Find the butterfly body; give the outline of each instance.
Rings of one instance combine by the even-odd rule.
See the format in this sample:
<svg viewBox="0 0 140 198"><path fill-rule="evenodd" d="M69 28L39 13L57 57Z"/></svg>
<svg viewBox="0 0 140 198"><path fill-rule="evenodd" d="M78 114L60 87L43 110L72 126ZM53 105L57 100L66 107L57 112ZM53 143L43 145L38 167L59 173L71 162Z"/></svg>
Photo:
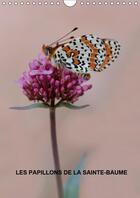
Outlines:
<svg viewBox="0 0 140 198"><path fill-rule="evenodd" d="M88 35L83 35L79 37L71 39L69 42L65 42L64 44L59 44L59 43L54 47L50 47L49 49L49 46L43 47L43 50L46 55L48 55L53 64L57 66L63 66L73 71L74 72L82 74L88 74L92 72L90 71L96 71L100 72L101 71L110 65L118 56L120 49L120 45L118 42L111 39L102 39L95 37L91 34L86 34ZM48 48L48 54L44 51Z"/></svg>

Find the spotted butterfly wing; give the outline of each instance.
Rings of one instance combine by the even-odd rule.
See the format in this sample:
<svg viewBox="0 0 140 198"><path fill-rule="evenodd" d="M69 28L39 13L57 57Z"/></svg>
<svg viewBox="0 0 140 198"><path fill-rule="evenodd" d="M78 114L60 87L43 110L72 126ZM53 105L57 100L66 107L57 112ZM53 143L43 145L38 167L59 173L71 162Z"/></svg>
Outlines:
<svg viewBox="0 0 140 198"><path fill-rule="evenodd" d="M62 45L55 50L55 52L52 57L53 60L56 64L61 65L75 72L80 73L89 73L94 70L95 71L101 71L110 65L117 57L119 53L120 49L120 44L116 41L109 39L102 39L94 37L92 34L88 34L90 35L84 35L80 37L72 39L71 41Z"/></svg>

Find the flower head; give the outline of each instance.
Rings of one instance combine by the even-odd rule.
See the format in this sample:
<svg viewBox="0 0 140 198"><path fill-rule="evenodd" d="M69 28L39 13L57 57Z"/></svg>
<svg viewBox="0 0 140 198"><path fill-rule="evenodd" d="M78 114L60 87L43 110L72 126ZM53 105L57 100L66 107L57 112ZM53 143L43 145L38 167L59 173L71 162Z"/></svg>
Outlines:
<svg viewBox="0 0 140 198"><path fill-rule="evenodd" d="M83 79L82 76L78 75L77 74L62 67L60 68L54 67L46 58L42 53L41 55L39 55L37 59L33 60L29 65L28 70L24 72L18 81L19 84L22 89L24 94L28 97L29 100L40 101L44 102L42 103L50 104L52 99L55 100L55 99L64 101L72 103L78 100L79 97L83 95L85 91L91 89L92 85L90 84L85 84L86 80Z"/></svg>

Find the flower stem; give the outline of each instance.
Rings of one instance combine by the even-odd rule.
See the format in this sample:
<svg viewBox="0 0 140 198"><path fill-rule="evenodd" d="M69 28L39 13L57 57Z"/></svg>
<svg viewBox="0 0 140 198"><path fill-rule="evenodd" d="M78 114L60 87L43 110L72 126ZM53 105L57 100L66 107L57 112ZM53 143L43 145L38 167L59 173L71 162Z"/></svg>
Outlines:
<svg viewBox="0 0 140 198"><path fill-rule="evenodd" d="M54 103L51 103L50 112L50 116L51 132L51 137L52 147L54 162L55 170L61 170L60 167L59 155L58 150L57 138L56 131L56 123L55 108ZM58 198L63 198L63 187L61 175L62 174L58 175L60 174L56 174L57 189L58 191Z"/></svg>

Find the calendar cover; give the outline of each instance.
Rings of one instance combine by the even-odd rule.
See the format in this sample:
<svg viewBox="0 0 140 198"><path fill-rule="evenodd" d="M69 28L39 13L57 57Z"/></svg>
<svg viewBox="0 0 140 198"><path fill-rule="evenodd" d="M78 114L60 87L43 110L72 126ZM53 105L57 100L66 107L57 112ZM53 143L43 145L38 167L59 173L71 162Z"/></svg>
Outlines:
<svg viewBox="0 0 140 198"><path fill-rule="evenodd" d="M0 0L0 54L1 58L0 83L1 98L0 105L0 197L5 198L97 198L136 198L140 197L140 162L139 158L140 152L140 81L140 68L139 64L140 42L140 6L139 1L129 0L120 1L116 0L103 0L99 1L85 0L17 0Z"/></svg>

